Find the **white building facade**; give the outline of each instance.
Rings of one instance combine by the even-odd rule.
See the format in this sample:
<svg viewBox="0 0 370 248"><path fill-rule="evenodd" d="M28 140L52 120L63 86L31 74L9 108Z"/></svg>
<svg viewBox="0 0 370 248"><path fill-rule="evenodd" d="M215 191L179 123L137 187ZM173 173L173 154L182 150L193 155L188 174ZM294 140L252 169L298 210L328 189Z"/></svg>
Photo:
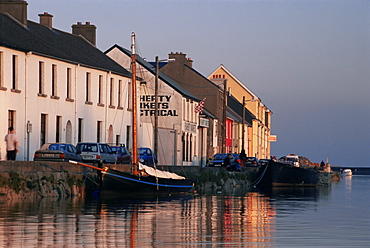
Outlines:
<svg viewBox="0 0 370 248"><path fill-rule="evenodd" d="M4 138L10 126L14 127L19 141L19 151L17 155L17 160L33 160L34 153L42 144L52 142L64 142L74 144L83 141L89 141L116 144L125 144L131 140L129 132L132 120L129 102L129 89L130 73L124 69L96 48L92 40L87 40L79 34L69 34L44 25L17 18L18 9L11 6L7 14L0 14L1 41L0 50L0 135L2 135L0 145L0 160L6 160L6 147ZM79 27L95 30L95 26L88 23L84 24L78 23ZM47 16L51 21L51 14L42 14ZM22 5L25 9L24 1L18 1Z"/></svg>

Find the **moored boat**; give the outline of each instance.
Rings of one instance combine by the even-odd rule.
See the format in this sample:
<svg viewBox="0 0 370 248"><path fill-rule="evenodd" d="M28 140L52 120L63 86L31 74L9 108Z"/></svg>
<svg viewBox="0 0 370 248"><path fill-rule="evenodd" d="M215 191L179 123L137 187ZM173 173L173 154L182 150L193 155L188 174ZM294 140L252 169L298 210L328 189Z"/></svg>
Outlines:
<svg viewBox="0 0 370 248"><path fill-rule="evenodd" d="M281 162L270 160L268 163L260 167L257 180L252 184L256 186L267 187L282 187L286 186L303 187L312 187L317 186L320 178L320 172L314 168L310 167L305 167L297 166L294 164L285 162Z"/></svg>
<svg viewBox="0 0 370 248"><path fill-rule="evenodd" d="M341 175L344 176L352 176L352 170L350 169L345 169L341 171Z"/></svg>

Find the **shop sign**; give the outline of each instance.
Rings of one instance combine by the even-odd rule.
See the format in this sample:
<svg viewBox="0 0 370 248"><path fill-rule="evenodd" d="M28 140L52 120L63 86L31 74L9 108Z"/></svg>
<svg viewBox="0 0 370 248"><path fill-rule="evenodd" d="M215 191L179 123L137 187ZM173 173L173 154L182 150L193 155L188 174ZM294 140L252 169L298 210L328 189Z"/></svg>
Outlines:
<svg viewBox="0 0 370 248"><path fill-rule="evenodd" d="M198 126L194 123L192 123L185 121L184 124L184 130L185 132L196 133L197 127Z"/></svg>
<svg viewBox="0 0 370 248"><path fill-rule="evenodd" d="M209 125L209 119L204 118L200 118L200 121L199 126L203 127L207 127L208 129Z"/></svg>

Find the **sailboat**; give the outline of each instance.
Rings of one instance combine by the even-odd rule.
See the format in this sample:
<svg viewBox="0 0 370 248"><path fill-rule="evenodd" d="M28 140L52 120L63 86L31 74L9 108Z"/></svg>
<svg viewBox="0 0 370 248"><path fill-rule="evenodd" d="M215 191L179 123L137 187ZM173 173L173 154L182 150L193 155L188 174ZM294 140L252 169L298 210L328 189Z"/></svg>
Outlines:
<svg viewBox="0 0 370 248"><path fill-rule="evenodd" d="M96 169L97 170L100 183L101 191L111 191L117 193L183 193L188 192L194 187L194 180L186 178L177 174L161 170L141 164L138 158L137 135L137 107L136 64L135 39L135 34L133 32L131 38L132 43L131 48L132 83L132 127L132 136L133 140L132 149L132 158L131 171L129 172L116 170L101 166L97 167L74 161L69 162Z"/></svg>

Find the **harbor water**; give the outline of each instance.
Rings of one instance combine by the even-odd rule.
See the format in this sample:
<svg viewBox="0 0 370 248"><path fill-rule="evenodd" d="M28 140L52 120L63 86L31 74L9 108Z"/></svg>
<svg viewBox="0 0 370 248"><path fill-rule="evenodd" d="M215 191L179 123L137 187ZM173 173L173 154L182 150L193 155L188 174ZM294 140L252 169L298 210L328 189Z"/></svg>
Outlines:
<svg viewBox="0 0 370 248"><path fill-rule="evenodd" d="M0 247L175 247L179 248L184 247L369 247L370 241L370 175L354 175L342 179L338 182L333 182L331 186L305 189L278 189L267 191L262 191L255 189L245 190L237 189L233 192L212 192L180 197L165 197L113 199L83 199L76 197L64 199L45 198L36 202L20 200L4 201L0 203Z"/></svg>

